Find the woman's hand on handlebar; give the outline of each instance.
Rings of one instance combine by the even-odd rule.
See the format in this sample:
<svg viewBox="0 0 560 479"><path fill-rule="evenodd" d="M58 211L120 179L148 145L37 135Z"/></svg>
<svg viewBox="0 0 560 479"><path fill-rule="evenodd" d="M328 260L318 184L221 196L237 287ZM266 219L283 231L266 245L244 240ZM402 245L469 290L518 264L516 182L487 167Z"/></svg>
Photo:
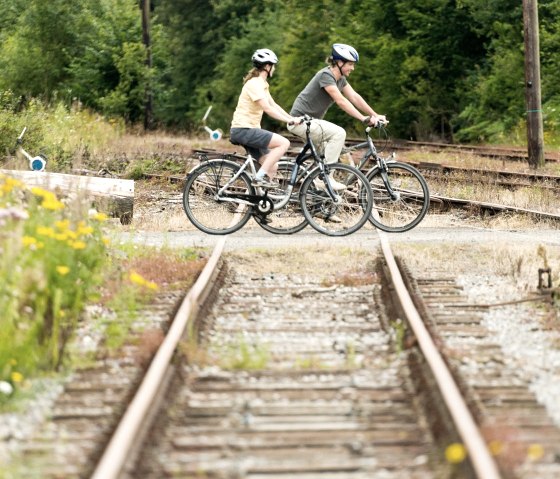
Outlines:
<svg viewBox="0 0 560 479"><path fill-rule="evenodd" d="M311 121L312 118L311 117L307 115L303 115L302 117L294 117L290 122L289 120L288 125L292 126L293 125L299 125L305 122Z"/></svg>

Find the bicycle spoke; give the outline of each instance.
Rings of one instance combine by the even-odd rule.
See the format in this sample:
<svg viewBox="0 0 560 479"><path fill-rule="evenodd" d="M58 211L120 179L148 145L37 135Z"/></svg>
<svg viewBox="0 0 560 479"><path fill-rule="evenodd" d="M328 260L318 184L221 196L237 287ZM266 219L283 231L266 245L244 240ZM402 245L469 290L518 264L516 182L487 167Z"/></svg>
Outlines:
<svg viewBox="0 0 560 479"><path fill-rule="evenodd" d="M404 232L414 227L424 218L429 206L429 193L427 184L419 172L409 165L402 163L388 163L387 179L394 194L393 198L388 192L380 172L374 169L368 177L373 191L373 211L371 221L376 227L389 232Z"/></svg>
<svg viewBox="0 0 560 479"><path fill-rule="evenodd" d="M343 236L354 232L361 228L367 220L371 210L372 193L367 180L363 174L354 168L343 164L336 164L329 168L333 178L337 181L346 185L346 189L337 192L338 200L333 200L329 194L311 179L306 182L307 187L302 194L301 200L304 213L312 226L321 233L333 236Z"/></svg>
<svg viewBox="0 0 560 479"><path fill-rule="evenodd" d="M237 201L226 201L228 194L252 193L249 179L243 172L234 182L230 182L239 169L238 165L220 160L212 160L202 165L189 174L183 196L183 207L188 217L195 226L205 232L212 234L228 234L240 228L250 219L252 212L250 207ZM219 198L219 192L225 185L229 185L223 194L224 200Z"/></svg>
<svg viewBox="0 0 560 479"><path fill-rule="evenodd" d="M304 217L298 197L301 184L296 183L290 199L285 206L263 217L259 216L255 216L255 220L263 229L276 234L292 234L300 231L307 226L308 222ZM279 165L276 177L280 185L280 189L272 189L268 191L269 198L275 203L282 201L286 197L286 192L293 167L293 163L283 163Z"/></svg>

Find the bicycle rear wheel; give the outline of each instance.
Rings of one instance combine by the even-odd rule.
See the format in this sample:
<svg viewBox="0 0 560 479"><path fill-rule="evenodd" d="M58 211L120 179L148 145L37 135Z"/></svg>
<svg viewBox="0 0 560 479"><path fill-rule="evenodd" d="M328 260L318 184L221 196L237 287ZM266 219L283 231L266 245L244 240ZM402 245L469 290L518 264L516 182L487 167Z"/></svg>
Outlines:
<svg viewBox="0 0 560 479"><path fill-rule="evenodd" d="M345 236L358 230L368 221L372 207L372 192L368 181L364 174L355 168L341 163L328 165L329 174L337 181L346 185L346 190L337 191L338 201L333 200L324 188L322 172L318 169L311 173L302 186L300 197L303 213L312 227L321 233L331 236Z"/></svg>
<svg viewBox="0 0 560 479"><path fill-rule="evenodd" d="M367 176L373 191L373 210L369 220L374 226L385 232L405 232L413 228L420 223L425 216L429 208L429 189L425 180L419 171L406 163L394 162L387 162L387 173L383 172L377 167L368 172ZM393 193L392 197L385 185L384 180L388 182Z"/></svg>
<svg viewBox="0 0 560 479"><path fill-rule="evenodd" d="M300 231L306 227L308 223L302 212L299 196L301 182L298 180L295 185L288 202L284 207L274 211L265 216L257 215L254 216L256 222L265 230L275 234L293 234ZM293 162L287 162L283 161L279 163L276 178L280 184L280 189L268 189L268 197L275 203L284 199L293 168Z"/></svg>
<svg viewBox="0 0 560 479"><path fill-rule="evenodd" d="M232 233L243 227L252 216L252 207L237 201L224 201L217 198L218 191L231 181L241 167L235 163L219 159L205 162L189 173L183 192L183 208L188 218L198 229L209 234L222 235ZM254 191L247 173L243 172L228 187L224 194L231 193L253 195Z"/></svg>

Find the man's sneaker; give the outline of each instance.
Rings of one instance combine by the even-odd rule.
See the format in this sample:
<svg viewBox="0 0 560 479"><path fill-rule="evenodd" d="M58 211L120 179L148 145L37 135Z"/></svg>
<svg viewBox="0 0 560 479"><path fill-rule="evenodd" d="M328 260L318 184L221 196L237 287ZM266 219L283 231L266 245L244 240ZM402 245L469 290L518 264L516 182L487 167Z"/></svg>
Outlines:
<svg viewBox="0 0 560 479"><path fill-rule="evenodd" d="M253 179L252 184L253 186L258 187L269 189L276 188L280 188L280 184L276 181L269 179L270 178L266 179L264 177L262 178L257 178Z"/></svg>
<svg viewBox="0 0 560 479"><path fill-rule="evenodd" d="M346 185L343 184L337 181L330 177L329 176L329 181L334 191L341 191L347 189ZM326 190L326 186L324 182L320 179L315 179L314 182L314 186L318 189L327 191Z"/></svg>
<svg viewBox="0 0 560 479"><path fill-rule="evenodd" d="M337 181L331 177L329 177L329 181L330 183L332 188L336 191L341 191L347 189L347 186Z"/></svg>
<svg viewBox="0 0 560 479"><path fill-rule="evenodd" d="M326 221L327 222L338 223L342 223L343 220L339 217L336 215L330 215L322 213L321 213L316 216Z"/></svg>

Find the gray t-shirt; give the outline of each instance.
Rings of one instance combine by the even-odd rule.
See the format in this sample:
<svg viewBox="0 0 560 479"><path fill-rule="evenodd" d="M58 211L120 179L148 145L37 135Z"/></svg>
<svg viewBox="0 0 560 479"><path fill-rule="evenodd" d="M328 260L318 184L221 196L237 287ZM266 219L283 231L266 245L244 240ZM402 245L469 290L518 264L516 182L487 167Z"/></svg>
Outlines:
<svg viewBox="0 0 560 479"><path fill-rule="evenodd" d="M323 88L329 85L336 85L340 92L347 85L347 81L345 77L341 77L337 82L329 67L326 67L317 72L317 73L300 93L294 102L289 115L298 117L306 114L314 118L322 119L333 102L332 98Z"/></svg>

